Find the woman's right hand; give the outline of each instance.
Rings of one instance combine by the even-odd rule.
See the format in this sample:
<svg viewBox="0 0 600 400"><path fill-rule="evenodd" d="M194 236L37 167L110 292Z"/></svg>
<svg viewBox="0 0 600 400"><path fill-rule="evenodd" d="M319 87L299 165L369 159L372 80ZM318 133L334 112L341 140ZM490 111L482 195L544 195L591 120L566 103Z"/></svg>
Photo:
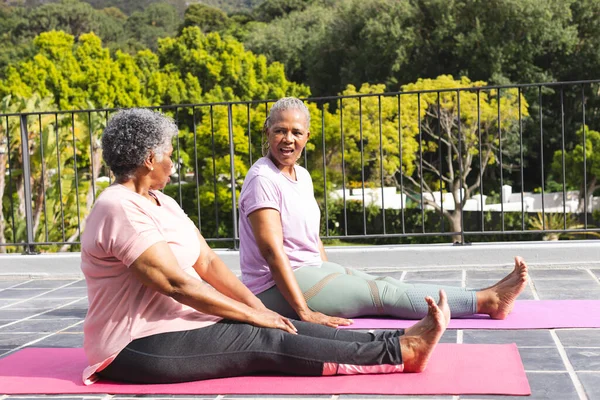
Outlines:
<svg viewBox="0 0 600 400"><path fill-rule="evenodd" d="M336 328L339 326L347 326L352 324L354 322L350 319L348 319L337 317L332 317L319 312L309 310L305 312L299 313L299 316L302 321L314 323Z"/></svg>
<svg viewBox="0 0 600 400"><path fill-rule="evenodd" d="M290 320L288 318L284 317L273 311L265 308L266 309L254 309L250 322L252 325L260 327L280 329L289 333L293 334L297 334L297 330Z"/></svg>

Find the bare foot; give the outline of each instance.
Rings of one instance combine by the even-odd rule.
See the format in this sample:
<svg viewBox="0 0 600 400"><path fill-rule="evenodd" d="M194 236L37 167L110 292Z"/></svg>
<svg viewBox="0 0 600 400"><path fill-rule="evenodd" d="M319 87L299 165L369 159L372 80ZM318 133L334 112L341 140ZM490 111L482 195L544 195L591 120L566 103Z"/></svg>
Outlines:
<svg viewBox="0 0 600 400"><path fill-rule="evenodd" d="M505 319L513 309L515 300L525 288L528 280L528 269L524 260L520 257L515 257L515 267L513 271L504 278L494 285L481 291L477 292L478 313L489 314L492 319Z"/></svg>
<svg viewBox="0 0 600 400"><path fill-rule="evenodd" d="M439 341L447 326L450 319L450 311L445 292L440 289L440 299L437 305L433 298L428 295L425 299L429 306L427 316L411 327L406 330L404 335L400 337L400 344L402 351L402 355L404 366L404 372L421 372L425 369L433 350Z"/></svg>

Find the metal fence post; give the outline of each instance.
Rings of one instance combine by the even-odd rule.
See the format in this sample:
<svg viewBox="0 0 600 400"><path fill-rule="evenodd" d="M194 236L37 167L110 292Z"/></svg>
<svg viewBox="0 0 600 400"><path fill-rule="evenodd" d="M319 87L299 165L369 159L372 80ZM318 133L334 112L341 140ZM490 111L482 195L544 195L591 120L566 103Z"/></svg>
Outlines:
<svg viewBox="0 0 600 400"><path fill-rule="evenodd" d="M23 113L20 117L20 124L22 160L22 172L24 185L25 207L27 241L25 245L25 254L36 254L33 244L34 240L33 230L32 207L31 180L29 148L27 121L27 115Z"/></svg>
<svg viewBox="0 0 600 400"><path fill-rule="evenodd" d="M235 149L233 137L232 103L228 104L228 123L229 145L230 157L230 180L231 184L232 206L233 237L233 243L234 249L238 249L239 236L238 233L237 210L236 199L236 187L235 170L234 155Z"/></svg>

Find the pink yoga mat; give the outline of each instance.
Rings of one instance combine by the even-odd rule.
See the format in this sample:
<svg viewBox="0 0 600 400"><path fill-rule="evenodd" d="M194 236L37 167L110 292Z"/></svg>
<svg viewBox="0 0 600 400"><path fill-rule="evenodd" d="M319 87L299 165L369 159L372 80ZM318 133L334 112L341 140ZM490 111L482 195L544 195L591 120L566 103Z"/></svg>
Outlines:
<svg viewBox="0 0 600 400"><path fill-rule="evenodd" d="M515 302L515 306L512 313L504 320L495 320L486 315L475 315L469 318L451 319L448 329L538 329L561 328L600 328L600 300L524 300ZM415 320L402 320L387 318L354 318L354 325L339 328L344 329L399 329L406 328L414 324Z"/></svg>
<svg viewBox="0 0 600 400"><path fill-rule="evenodd" d="M0 394L73 394L96 393L119 394L184 394L193 395L246 394L250 395L273 394L309 395L322 394L351 394L428 395L493 394L516 395L530 395L530 389L516 344L495 345L475 344L439 344L435 351L425 372L416 374L369 375L315 377L261 376L229 378L187 383L147 385L125 384L101 381L89 386L84 386L81 381L81 372L87 364L82 348L26 348L0 360Z"/></svg>

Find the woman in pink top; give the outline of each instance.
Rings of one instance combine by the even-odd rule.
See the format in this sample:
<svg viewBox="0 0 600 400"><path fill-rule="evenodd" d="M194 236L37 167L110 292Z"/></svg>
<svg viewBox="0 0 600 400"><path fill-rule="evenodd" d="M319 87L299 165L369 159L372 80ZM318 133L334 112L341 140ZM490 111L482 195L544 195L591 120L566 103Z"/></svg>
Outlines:
<svg viewBox="0 0 600 400"><path fill-rule="evenodd" d="M515 300L525 287L528 276L526 263L519 257L515 257L515 270L496 284L483 290L471 290L458 287L406 283L390 277L379 277L329 262L319 236L320 212L314 196L311 178L307 170L296 164L310 136L310 114L303 102L295 98L282 98L274 104L265 123L265 156L253 165L246 176L240 197L240 252L242 280L263 302L267 307L285 316L334 327L352 324L348 318L372 315L382 315L405 319L418 319L426 316L429 306L425 296L436 297L441 288L445 290L453 318L482 312L496 319L504 319L512 310Z"/></svg>
<svg viewBox="0 0 600 400"><path fill-rule="evenodd" d="M103 158L115 176L115 182L100 195L87 219L82 239L82 268L88 288L89 308L84 325L84 347L89 363L82 376L87 385L100 378L141 383L169 383L267 372L288 374L317 375L367 373L412 372L423 370L433 349L447 326L449 313L443 292L438 304L428 297L429 315L408 330L375 334L336 330L320 325L290 320L268 309L236 277L213 252L192 222L174 200L160 192L168 182L173 169L171 140L179 132L173 121L162 115L148 110L133 109L117 112L108 123L102 137Z"/></svg>

